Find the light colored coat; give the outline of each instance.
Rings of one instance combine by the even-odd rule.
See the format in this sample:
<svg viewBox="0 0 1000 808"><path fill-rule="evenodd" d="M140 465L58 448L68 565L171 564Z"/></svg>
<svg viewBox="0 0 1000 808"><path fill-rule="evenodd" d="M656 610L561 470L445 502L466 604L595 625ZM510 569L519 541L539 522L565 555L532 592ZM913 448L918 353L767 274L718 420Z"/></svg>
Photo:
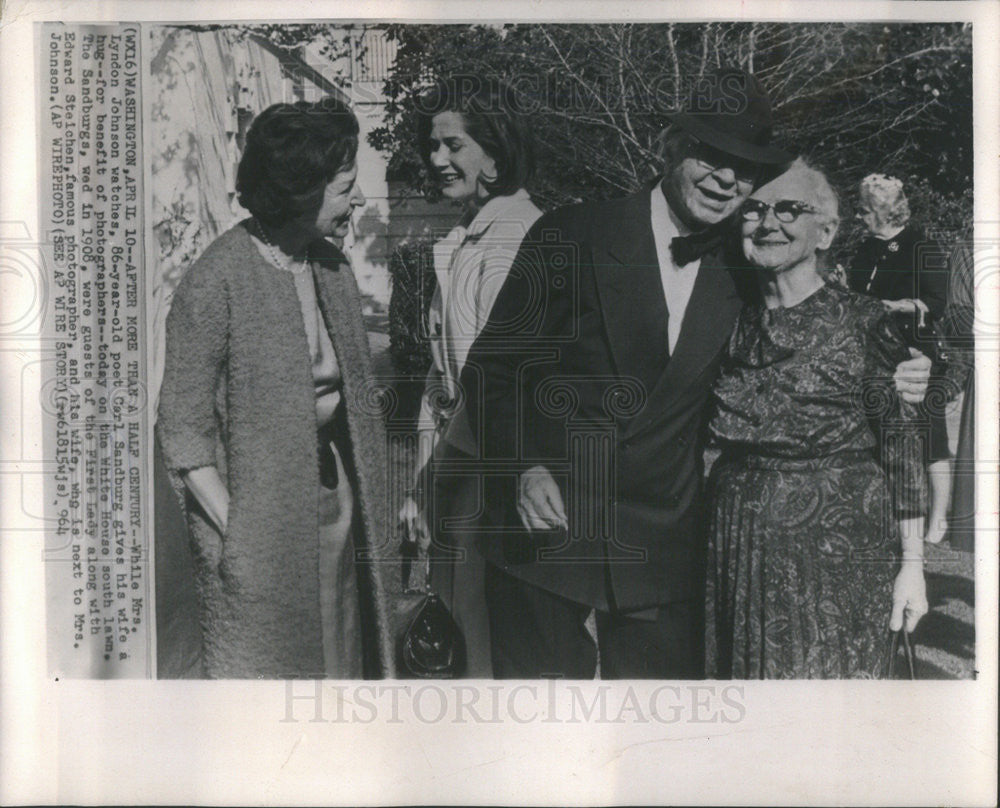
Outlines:
<svg viewBox="0 0 1000 808"><path fill-rule="evenodd" d="M437 282L428 317L432 360L424 388L418 424L420 442L416 470L422 469L433 451L439 429L442 438L470 456L478 453L462 407L441 407L442 402L453 402L460 393L458 382L471 346L487 321L494 302L507 276L525 234L542 213L523 188L511 195L495 197L486 203L467 226L459 226L434 245L434 266Z"/></svg>
<svg viewBox="0 0 1000 808"><path fill-rule="evenodd" d="M190 268L177 289L167 323L166 357L157 431L175 486L182 493L181 473L211 464L217 467L230 492L228 527L224 538L187 496L201 610L206 674L214 678L273 678L323 676L324 669L320 604L317 497L319 493L315 396L306 336L292 276L269 265L259 253L242 223L220 236ZM310 246L318 302L339 360L353 457L362 613L369 615L368 668L372 675L394 676L392 646L380 558L388 549L386 441L356 283L346 257L326 241Z"/></svg>

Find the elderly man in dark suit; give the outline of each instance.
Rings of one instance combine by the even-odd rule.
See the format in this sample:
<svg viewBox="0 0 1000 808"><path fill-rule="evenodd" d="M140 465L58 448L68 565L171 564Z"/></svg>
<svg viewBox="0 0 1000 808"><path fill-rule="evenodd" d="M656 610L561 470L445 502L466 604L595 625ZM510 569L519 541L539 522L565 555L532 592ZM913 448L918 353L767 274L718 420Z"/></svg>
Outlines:
<svg viewBox="0 0 1000 808"><path fill-rule="evenodd" d="M471 418L482 440L484 492L479 545L488 559L486 584L495 675L501 678L594 678L599 654L601 677L690 679L702 677L704 549L700 505L704 422L721 354L742 303L738 263L725 254L723 230L769 167L778 168L792 157L771 145L771 109L764 91L751 75L730 69L696 84L686 112L675 115L664 140L665 177L626 199L573 206L544 215L529 232L462 376Z"/></svg>

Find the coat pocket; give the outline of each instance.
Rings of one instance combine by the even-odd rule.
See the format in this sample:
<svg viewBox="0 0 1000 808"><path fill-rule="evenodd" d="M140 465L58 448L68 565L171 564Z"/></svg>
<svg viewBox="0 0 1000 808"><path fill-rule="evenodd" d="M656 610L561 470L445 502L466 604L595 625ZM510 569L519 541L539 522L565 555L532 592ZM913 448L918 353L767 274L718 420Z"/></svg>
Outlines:
<svg viewBox="0 0 1000 808"><path fill-rule="evenodd" d="M230 530L231 520L227 520L227 528L225 532L221 532L193 496L189 494L187 498L187 506L190 516L189 523L191 527L191 540L192 550L196 561L201 567L214 573L218 571L224 554L224 545ZM230 516L233 510L230 506Z"/></svg>

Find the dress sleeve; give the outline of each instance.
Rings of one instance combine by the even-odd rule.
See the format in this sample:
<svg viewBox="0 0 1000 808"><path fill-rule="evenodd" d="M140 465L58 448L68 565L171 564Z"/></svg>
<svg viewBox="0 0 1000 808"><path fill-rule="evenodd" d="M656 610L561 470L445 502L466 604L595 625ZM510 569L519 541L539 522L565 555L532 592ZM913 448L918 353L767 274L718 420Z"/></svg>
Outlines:
<svg viewBox="0 0 1000 808"><path fill-rule="evenodd" d="M218 428L215 412L216 389L228 349L229 309L225 283L211 262L203 260L195 263L182 279L175 294L166 323L166 346L164 372L159 401L157 431L167 468L179 472L216 464L215 454Z"/></svg>
<svg viewBox="0 0 1000 808"><path fill-rule="evenodd" d="M875 433L882 444L876 448L887 477L895 515L900 519L921 516L927 511L927 482L924 461L924 442L929 440L929 423L922 423L916 407L902 400L897 393L893 377L898 364L910 358L905 342L888 312L880 311L870 321L867 343L864 400L869 407L869 417L878 419L880 427Z"/></svg>

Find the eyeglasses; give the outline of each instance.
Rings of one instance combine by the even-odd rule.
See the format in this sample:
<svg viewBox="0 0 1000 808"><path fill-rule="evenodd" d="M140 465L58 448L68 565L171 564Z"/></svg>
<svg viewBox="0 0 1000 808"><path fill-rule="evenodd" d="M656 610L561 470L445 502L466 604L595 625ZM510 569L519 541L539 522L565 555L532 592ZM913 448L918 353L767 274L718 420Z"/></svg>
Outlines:
<svg viewBox="0 0 1000 808"><path fill-rule="evenodd" d="M749 199L741 206L741 215L744 220L750 222L760 221L765 217L768 210L773 210L776 219L782 223L793 223L802 213L819 213L817 209L800 201L790 200L781 200L771 205L755 199Z"/></svg>

